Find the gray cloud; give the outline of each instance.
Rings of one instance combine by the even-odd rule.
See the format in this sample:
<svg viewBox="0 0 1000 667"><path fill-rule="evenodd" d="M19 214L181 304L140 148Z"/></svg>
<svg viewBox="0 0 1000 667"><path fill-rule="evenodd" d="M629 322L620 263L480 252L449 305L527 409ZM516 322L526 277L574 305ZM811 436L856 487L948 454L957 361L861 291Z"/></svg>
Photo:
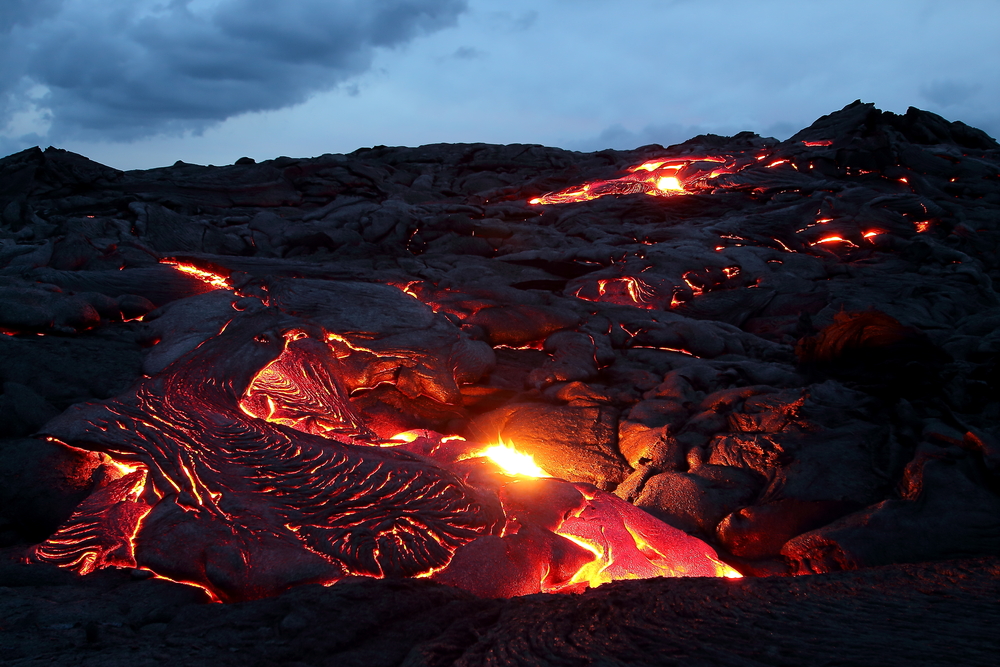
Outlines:
<svg viewBox="0 0 1000 667"><path fill-rule="evenodd" d="M936 80L921 86L919 93L924 99L943 108L963 104L981 90L981 85L962 82L950 79Z"/></svg>
<svg viewBox="0 0 1000 667"><path fill-rule="evenodd" d="M58 11L63 4L63 0L4 0L0 5L0 34L5 34L11 32L15 26L30 26Z"/></svg>
<svg viewBox="0 0 1000 667"><path fill-rule="evenodd" d="M370 68L376 48L400 47L420 35L454 25L467 0L222 0L205 2L196 0L107 0L99 5L85 0L5 0L0 18L11 33L0 53L12 67L0 79L0 129L9 122L13 113L27 105L25 90L35 87L34 107L51 111L50 139L63 140L67 138L128 140L165 132L200 131L213 124L245 112L281 109L304 101L315 93L331 89ZM47 87L48 93L38 98L38 85ZM47 3L47 16L35 8Z"/></svg>
<svg viewBox="0 0 1000 667"><path fill-rule="evenodd" d="M515 30L526 30L535 24L539 15L537 11L533 10L529 10L524 12L513 19L512 26Z"/></svg>
<svg viewBox="0 0 1000 667"><path fill-rule="evenodd" d="M493 26L507 32L522 32L527 30L535 25L539 16L539 12L533 9L517 13L507 11L495 11L488 14L490 22Z"/></svg>
<svg viewBox="0 0 1000 667"><path fill-rule="evenodd" d="M466 46L462 46L458 48L448 57L457 60L476 60L485 57L486 54L482 51L474 47Z"/></svg>

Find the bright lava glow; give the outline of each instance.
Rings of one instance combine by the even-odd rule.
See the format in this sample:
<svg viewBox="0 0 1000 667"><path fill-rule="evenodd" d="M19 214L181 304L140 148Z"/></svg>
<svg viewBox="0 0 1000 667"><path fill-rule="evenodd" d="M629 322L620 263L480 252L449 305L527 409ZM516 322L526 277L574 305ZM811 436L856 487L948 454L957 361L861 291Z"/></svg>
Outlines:
<svg viewBox="0 0 1000 667"><path fill-rule="evenodd" d="M657 189L661 191L683 191L684 189L676 176L664 176L659 179L656 184Z"/></svg>
<svg viewBox="0 0 1000 667"><path fill-rule="evenodd" d="M627 169L628 174L616 179L594 181L530 199L528 204L537 205L558 204L587 201L609 195L645 194L655 196L673 196L714 189L714 180L721 176L735 173L749 166L753 159L730 156L714 156L702 157L687 156L680 158L651 160Z"/></svg>
<svg viewBox="0 0 1000 667"><path fill-rule="evenodd" d="M228 282L228 278L216 273L202 269L190 264L182 263L172 259L161 259L160 263L171 266L175 269L199 280L214 289L224 289L228 290L233 288Z"/></svg>
<svg viewBox="0 0 1000 667"><path fill-rule="evenodd" d="M820 244L841 243L845 244L850 247L859 247L849 240L839 236L828 236L810 244L812 246Z"/></svg>
<svg viewBox="0 0 1000 667"><path fill-rule="evenodd" d="M588 506L578 514L568 517L555 532L593 554L593 558L576 572L564 590L575 584L595 587L613 581L659 577L709 576L741 579L741 573L719 560L716 553L707 544L672 527L661 523L638 509L613 496L604 494L586 494L588 499Z"/></svg>
<svg viewBox="0 0 1000 667"><path fill-rule="evenodd" d="M519 451L501 440L499 444L494 445L480 451L476 452L474 456L488 458L498 466L506 474L539 478L550 477L550 475L537 465L531 455Z"/></svg>

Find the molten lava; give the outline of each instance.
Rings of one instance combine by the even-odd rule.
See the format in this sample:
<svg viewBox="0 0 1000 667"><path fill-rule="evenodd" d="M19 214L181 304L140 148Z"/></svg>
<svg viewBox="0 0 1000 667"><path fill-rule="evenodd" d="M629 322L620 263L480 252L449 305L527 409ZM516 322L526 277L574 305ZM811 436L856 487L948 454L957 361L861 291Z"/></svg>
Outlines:
<svg viewBox="0 0 1000 667"><path fill-rule="evenodd" d="M228 278L220 273L215 272L200 268L192 264L180 262L174 259L161 259L159 263L171 266L178 271L197 279L212 289L232 289Z"/></svg>
<svg viewBox="0 0 1000 667"><path fill-rule="evenodd" d="M257 373L238 404L240 408L247 415L273 423L280 424L308 433L328 437L334 433L366 441L374 439L374 435L363 425L348 403L342 399L346 392L328 365L322 366L303 363L302 355L288 345L304 339L309 346L307 334L300 330L292 330L285 333L286 346L281 355Z"/></svg>
<svg viewBox="0 0 1000 667"><path fill-rule="evenodd" d="M72 447L102 452L113 459L122 476L91 495L50 539L34 548L33 558L86 573L105 567L141 568L170 580L204 588L216 600L233 601L271 596L299 583L332 583L348 576L390 577L424 576L486 596L499 597L541 592L573 591L615 580L659 576L737 576L707 544L659 521L631 505L592 486L551 478L525 454L502 442L490 448L428 431L403 432L389 441L378 441L351 406L338 379L341 361L333 348L340 336L290 325L290 319L269 309L239 315L221 333L116 399L75 406L47 425L49 438Z"/></svg>
<svg viewBox="0 0 1000 667"><path fill-rule="evenodd" d="M550 477L534 460L532 456L516 449L510 445L505 443L501 439L500 443L475 452L471 457L486 457L499 467L504 474L515 476L517 475L537 478Z"/></svg>
<svg viewBox="0 0 1000 667"><path fill-rule="evenodd" d="M583 583L591 587L618 580L657 577L701 576L739 578L743 575L719 560L716 553L705 543L665 524L612 495L598 492L589 495L587 507L577 515L569 517L555 532L594 553L594 559L578 570L569 585Z"/></svg>
<svg viewBox="0 0 1000 667"><path fill-rule="evenodd" d="M663 197L688 194L702 190L709 190L715 187L714 180L723 175L738 172L754 163L755 159L742 156L707 156L652 160L628 169L628 173L618 179L593 181L579 186L545 194L530 200L530 204L540 205L557 204L586 201L609 195L644 194Z"/></svg>

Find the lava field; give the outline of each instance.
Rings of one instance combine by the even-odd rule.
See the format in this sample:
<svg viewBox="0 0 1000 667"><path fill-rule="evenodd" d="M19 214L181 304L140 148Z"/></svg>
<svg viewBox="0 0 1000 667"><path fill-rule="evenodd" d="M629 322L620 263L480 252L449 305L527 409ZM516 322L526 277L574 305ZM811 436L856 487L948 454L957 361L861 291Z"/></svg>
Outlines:
<svg viewBox="0 0 1000 667"><path fill-rule="evenodd" d="M978 129L912 108L900 116L857 101L782 141L750 134L700 136L674 146L580 153L531 145L449 144L359 149L352 154L122 172L58 148L32 149L0 159L0 561L0 635L7 664L426 665L612 665L993 664L1000 600L1000 144ZM507 472L490 449L530 456L533 473Z"/></svg>

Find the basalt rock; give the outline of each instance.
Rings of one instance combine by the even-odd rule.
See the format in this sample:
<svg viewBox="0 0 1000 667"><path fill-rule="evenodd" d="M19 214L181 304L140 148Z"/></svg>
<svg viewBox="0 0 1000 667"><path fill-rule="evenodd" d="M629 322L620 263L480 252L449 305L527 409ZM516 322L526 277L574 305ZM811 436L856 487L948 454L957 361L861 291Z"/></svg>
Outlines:
<svg viewBox="0 0 1000 667"><path fill-rule="evenodd" d="M335 358L343 411L374 439L421 428L489 443L500 438L530 453L549 474L611 491L684 530L695 532L747 572L813 572L1000 552L996 468L1000 279L1000 145L978 130L913 108L900 116L857 102L782 141L750 135L697 137L677 146L584 154L536 146L443 145L362 149L349 154L208 167L180 163L155 170L122 172L59 149L32 149L0 160L0 404L3 437L20 438L68 423L101 401L125 401L135 387L206 347L217 351L227 329L281 314ZM5 539L37 542L85 488L112 497L114 479L93 479L80 459L82 486L56 496L36 495L38 524L10 521L21 506L4 499ZM222 364L233 377L256 373L249 355L237 346ZM48 484L38 465L23 467L24 488ZM267 326L246 336L272 345ZM246 419L274 416L262 402ZM283 590L266 580L261 591Z"/></svg>

